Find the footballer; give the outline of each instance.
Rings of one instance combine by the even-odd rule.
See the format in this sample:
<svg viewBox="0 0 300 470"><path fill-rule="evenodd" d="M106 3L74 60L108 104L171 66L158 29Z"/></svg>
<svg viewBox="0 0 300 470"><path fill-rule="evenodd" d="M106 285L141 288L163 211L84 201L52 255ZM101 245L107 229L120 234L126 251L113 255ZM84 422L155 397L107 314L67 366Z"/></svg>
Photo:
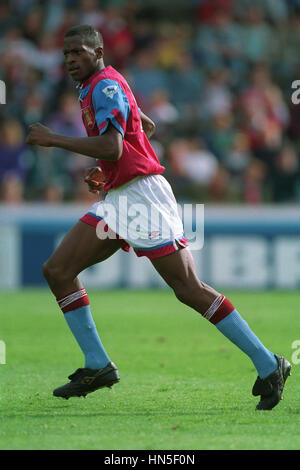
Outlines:
<svg viewBox="0 0 300 470"><path fill-rule="evenodd" d="M50 129L39 123L30 126L26 144L66 149L95 159L95 165L85 178L91 192L97 192L104 187L105 199L94 204L71 229L50 258L43 266L43 273L69 327L84 355L85 365L69 376L69 382L55 389L54 396L65 398L83 396L103 387L111 387L120 380L118 368L112 361L102 343L92 317L88 295L78 276L85 269L108 258L121 249L127 252L132 248L138 257L146 256L180 301L197 311L252 360L258 375L252 390L253 395L261 397L255 409L268 410L276 406L281 398L286 379L290 374L291 365L285 358L268 350L226 297L198 279L193 259L184 235L182 223L177 211L177 205L170 185L163 176L164 168L160 163L149 141L156 125L139 109L133 94L124 77L110 65L105 66L103 40L99 31L88 25L80 25L72 28L65 34L63 50L67 72L78 85L80 106L87 137L71 137L53 133ZM124 210L119 202L124 196L129 204L138 204L148 209L148 215L154 209L159 215L152 224L149 234L149 220L144 216L140 235L126 231L130 222L129 212ZM112 232L115 236L99 237L99 227L102 232Z"/></svg>

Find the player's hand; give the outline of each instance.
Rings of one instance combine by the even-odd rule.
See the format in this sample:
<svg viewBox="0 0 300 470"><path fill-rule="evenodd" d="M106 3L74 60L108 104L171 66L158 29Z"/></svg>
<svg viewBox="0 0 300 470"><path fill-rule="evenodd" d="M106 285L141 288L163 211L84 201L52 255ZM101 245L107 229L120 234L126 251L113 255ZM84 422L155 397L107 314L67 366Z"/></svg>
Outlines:
<svg viewBox="0 0 300 470"><path fill-rule="evenodd" d="M105 178L103 173L100 167L92 167L87 170L84 180L88 185L89 187L89 192L97 194L98 193L102 190L103 190L105 182Z"/></svg>
<svg viewBox="0 0 300 470"><path fill-rule="evenodd" d="M52 140L53 132L49 128L45 126L40 123L35 123L37 124L30 125L29 128L29 133L26 139L26 143L29 145L38 145L46 147L51 147L52 145Z"/></svg>

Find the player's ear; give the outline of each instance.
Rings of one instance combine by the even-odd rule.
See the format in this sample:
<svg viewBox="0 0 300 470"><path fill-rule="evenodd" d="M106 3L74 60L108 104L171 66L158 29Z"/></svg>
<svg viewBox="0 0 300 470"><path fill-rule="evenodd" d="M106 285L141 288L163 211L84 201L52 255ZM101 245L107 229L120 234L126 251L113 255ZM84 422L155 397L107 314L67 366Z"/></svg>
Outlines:
<svg viewBox="0 0 300 470"><path fill-rule="evenodd" d="M95 51L97 58L98 59L102 59L103 57L103 48L101 47L97 47L95 50Z"/></svg>

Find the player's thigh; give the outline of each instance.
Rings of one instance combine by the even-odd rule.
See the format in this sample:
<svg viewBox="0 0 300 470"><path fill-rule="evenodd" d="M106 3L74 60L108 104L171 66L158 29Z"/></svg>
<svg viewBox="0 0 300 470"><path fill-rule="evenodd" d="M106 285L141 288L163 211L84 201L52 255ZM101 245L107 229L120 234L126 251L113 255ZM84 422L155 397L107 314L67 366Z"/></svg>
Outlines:
<svg viewBox="0 0 300 470"><path fill-rule="evenodd" d="M188 248L178 247L177 251L169 255L159 258L151 260L153 265L156 270L170 287L174 290L177 296L182 299L197 299L203 297L205 297L209 302L214 300L219 293L214 289L200 280L197 274L193 257L189 249Z"/></svg>
<svg viewBox="0 0 300 470"><path fill-rule="evenodd" d="M172 288L177 281L181 281L186 283L191 282L193 283L198 281L198 278L196 272L194 260L190 252L187 248L179 247L177 251L169 255L158 258L151 260L153 265L156 270L166 282Z"/></svg>
<svg viewBox="0 0 300 470"><path fill-rule="evenodd" d="M70 230L46 263L46 269L50 270L59 268L65 272L72 272L72 274L77 275L83 270L90 266L105 260L115 253L120 248L120 244L118 240L109 238L101 239L97 237L96 228L81 221L78 221Z"/></svg>

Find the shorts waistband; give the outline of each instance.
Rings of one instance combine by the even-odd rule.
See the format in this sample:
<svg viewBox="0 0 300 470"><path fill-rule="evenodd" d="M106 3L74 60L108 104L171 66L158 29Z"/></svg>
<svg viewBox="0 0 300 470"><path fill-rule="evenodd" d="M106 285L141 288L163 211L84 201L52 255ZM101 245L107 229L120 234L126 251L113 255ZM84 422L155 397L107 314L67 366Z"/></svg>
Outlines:
<svg viewBox="0 0 300 470"><path fill-rule="evenodd" d="M125 183L121 186L118 187L114 189L111 189L106 193L109 194L116 191L125 189L125 188L129 186L135 182L139 180L145 179L152 176L163 176L159 174L151 174L149 175L144 175L138 176L134 178L126 183Z"/></svg>

